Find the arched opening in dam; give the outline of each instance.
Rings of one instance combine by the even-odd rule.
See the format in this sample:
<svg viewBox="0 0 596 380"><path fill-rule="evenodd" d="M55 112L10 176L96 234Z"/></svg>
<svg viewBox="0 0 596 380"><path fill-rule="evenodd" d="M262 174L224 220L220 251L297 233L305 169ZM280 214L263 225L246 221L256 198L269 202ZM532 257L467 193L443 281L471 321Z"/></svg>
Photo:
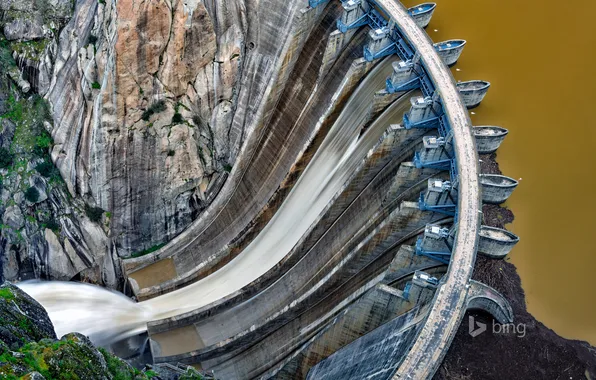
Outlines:
<svg viewBox="0 0 596 380"><path fill-rule="evenodd" d="M460 0L456 1L438 0L436 12L426 32L436 41L457 37L466 38L468 45L452 72L456 80L484 79L493 83L485 101L470 114L474 125L491 125L495 122L509 130L510 135L498 151L497 158L503 173L520 180L520 185L506 203L516 216L509 228L522 238L509 257L521 276L529 313L562 336L596 343L596 307L592 269L596 264L596 258L591 240L592 216L596 206L595 198L582 196L582 188L591 188L594 180L588 173L596 164L593 148L596 138L591 110L594 97L591 90L596 86L596 76L591 74L595 54L596 36L592 27L596 3L586 0L576 1L569 7L555 1L537 2ZM405 6L415 6L417 1L403 0Z"/></svg>

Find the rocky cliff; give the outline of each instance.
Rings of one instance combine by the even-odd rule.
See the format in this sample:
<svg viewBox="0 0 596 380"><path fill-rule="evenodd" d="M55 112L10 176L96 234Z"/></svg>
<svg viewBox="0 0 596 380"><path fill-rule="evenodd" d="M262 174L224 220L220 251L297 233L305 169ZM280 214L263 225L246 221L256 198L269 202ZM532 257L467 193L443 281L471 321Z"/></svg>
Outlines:
<svg viewBox="0 0 596 380"><path fill-rule="evenodd" d="M115 265L115 257L106 234L108 219L103 219L100 211L71 196L65 184L50 159L49 151L52 146L52 139L50 135L52 117L46 101L36 94L35 86L30 86L31 76L24 80L27 66L20 68L14 43L3 40L0 50L0 126L0 279L12 280L38 278L65 280L78 276L82 279L112 287L119 286L119 265ZM17 81L10 73L18 72ZM25 44L20 41L17 46Z"/></svg>
<svg viewBox="0 0 596 380"><path fill-rule="evenodd" d="M3 278L11 280L32 278L67 279L78 278L112 287L122 286L118 258L146 253L165 244L197 220L219 194L239 156L253 154L260 139L254 138L250 150L245 146L278 98L269 95L288 54L287 39L298 5L238 0L223 2L211 0L198 1L154 0L140 3L126 0L0 0L0 17L2 64L0 96L0 143L3 147L2 234L0 245ZM40 195L34 201L26 199L26 192L33 186ZM262 19L272 19L277 25L262 23ZM24 130L29 142L20 141Z"/></svg>
<svg viewBox="0 0 596 380"><path fill-rule="evenodd" d="M213 198L226 175L238 148L230 149L230 125L235 97L234 88L245 51L239 11L232 9L219 10L217 6L203 2L161 1L142 2L85 0L77 2L72 19L61 32L54 59L51 84L46 96L53 110L54 126L51 132L55 143L51 154L68 186L70 193L110 213L109 235L122 256L161 244L181 232Z"/></svg>

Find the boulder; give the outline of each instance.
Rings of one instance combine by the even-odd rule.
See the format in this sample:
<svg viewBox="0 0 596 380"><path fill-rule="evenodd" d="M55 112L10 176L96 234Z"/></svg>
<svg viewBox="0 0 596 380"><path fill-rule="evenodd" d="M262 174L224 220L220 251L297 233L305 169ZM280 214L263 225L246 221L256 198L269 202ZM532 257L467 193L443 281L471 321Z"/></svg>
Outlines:
<svg viewBox="0 0 596 380"><path fill-rule="evenodd" d="M9 22L4 25L4 36L10 41L17 41L15 40L28 41L48 37L49 30L44 28L42 22L34 19L26 19L18 18L10 22Z"/></svg>
<svg viewBox="0 0 596 380"><path fill-rule="evenodd" d="M29 183L31 187L35 188L38 191L39 195L38 199L36 203L39 203L44 201L48 199L46 182L44 178L38 175L32 175L29 179Z"/></svg>
<svg viewBox="0 0 596 380"><path fill-rule="evenodd" d="M8 207L4 213L2 218L3 224L7 225L16 230L20 229L24 226L25 222L23 215L19 207L15 205Z"/></svg>
<svg viewBox="0 0 596 380"><path fill-rule="evenodd" d="M65 251L57 237L51 229L45 229L44 235L48 245L48 256L47 260L48 272L50 279L57 280L68 281L79 272L71 260L67 252Z"/></svg>

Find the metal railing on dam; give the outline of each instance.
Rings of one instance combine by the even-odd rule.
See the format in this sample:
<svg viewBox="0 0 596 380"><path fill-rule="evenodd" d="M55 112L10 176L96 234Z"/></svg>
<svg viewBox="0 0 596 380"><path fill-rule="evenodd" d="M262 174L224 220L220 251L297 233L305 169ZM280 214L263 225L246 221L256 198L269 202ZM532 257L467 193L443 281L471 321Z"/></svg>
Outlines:
<svg viewBox="0 0 596 380"><path fill-rule="evenodd" d="M429 77L437 90L442 101L444 112L453 134L455 156L459 184L458 209L456 222L458 226L452 253L449 269L437 291L431 310L422 330L414 345L407 355L394 378L408 378L417 379L430 378L436 370L458 328L466 309L467 286L472 275L475 260L479 229L481 222L481 198L479 186L479 175L478 158L471 128L472 124L467 111L462 102L450 71L440 58L427 35L413 20L402 5L394 0L377 0L378 3L396 23L400 33L417 51Z"/></svg>
<svg viewBox="0 0 596 380"><path fill-rule="evenodd" d="M372 59L395 52L404 61L419 60L418 83L413 87L420 87L426 96L437 96L441 103L443 115L438 115L441 126L439 130L444 137L452 135L455 171L452 175L452 181L458 182L458 190L456 218L457 231L452 249L449 269L438 287L430 312L414 345L405 358L394 378L407 378L418 379L429 378L433 375L453 337L465 312L468 285L472 274L475 261L479 230L481 223L481 208L482 202L479 185L479 174L478 159L472 129L472 124L450 71L435 49L427 34L417 24L405 8L397 0L365 0L370 4L353 16L353 27L368 23L378 31L379 39L386 38L392 40L377 48L378 54L365 47L365 58ZM345 8L357 11L362 2L349 0L344 0ZM386 14L390 20L380 20L377 9ZM340 20L337 25L347 30L351 27ZM311 0L311 5L318 6L323 2ZM349 20L350 14L345 17Z"/></svg>

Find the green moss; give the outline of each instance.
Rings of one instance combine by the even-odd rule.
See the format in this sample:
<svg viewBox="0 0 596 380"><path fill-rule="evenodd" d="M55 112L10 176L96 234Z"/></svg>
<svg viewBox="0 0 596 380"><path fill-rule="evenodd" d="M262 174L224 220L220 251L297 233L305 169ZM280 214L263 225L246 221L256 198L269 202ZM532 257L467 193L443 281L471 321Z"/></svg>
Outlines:
<svg viewBox="0 0 596 380"><path fill-rule="evenodd" d="M229 172L227 173L231 172L232 168L232 166L228 164L224 164L223 167L224 171Z"/></svg>
<svg viewBox="0 0 596 380"><path fill-rule="evenodd" d="M9 288L0 288L0 298L10 301L14 299L15 297L15 296Z"/></svg>
<svg viewBox="0 0 596 380"><path fill-rule="evenodd" d="M200 380L204 379L204 377L200 375L201 374L191 368L188 368L186 372L179 377L178 380Z"/></svg>
<svg viewBox="0 0 596 380"><path fill-rule="evenodd" d="M161 243L163 244L159 244L147 249L131 254L131 258L139 257L156 251L162 248L167 243Z"/></svg>
<svg viewBox="0 0 596 380"><path fill-rule="evenodd" d="M166 109L166 105L164 101L162 100L161 100L151 105L148 109L144 111L141 117L144 121L148 121L152 115L158 113L162 112Z"/></svg>
<svg viewBox="0 0 596 380"><path fill-rule="evenodd" d="M36 153L41 155L47 153L47 149L51 146L52 140L50 136L43 126L43 122L47 120L51 120L50 113L47 103L44 99L36 95L29 99L23 99L17 100L11 95L7 102L8 108L8 112L0 116L0 118L5 118L11 120L15 125L15 132L11 146L11 153Z"/></svg>
<svg viewBox="0 0 596 380"><path fill-rule="evenodd" d="M105 359L109 373L112 375L113 380L126 380L135 378L136 373L134 369L121 360L104 349L99 347L99 351Z"/></svg>
<svg viewBox="0 0 596 380"><path fill-rule="evenodd" d="M18 41L10 43L10 48L18 54L27 58L34 61L38 61L51 41L48 39L38 39L40 40L22 41Z"/></svg>
<svg viewBox="0 0 596 380"><path fill-rule="evenodd" d="M100 221L104 211L102 208L98 207L94 207L87 205L85 205L85 212L89 219L93 222L97 223Z"/></svg>
<svg viewBox="0 0 596 380"><path fill-rule="evenodd" d="M96 81L92 83L91 86L94 89L100 89L101 87L101 85L97 82Z"/></svg>

